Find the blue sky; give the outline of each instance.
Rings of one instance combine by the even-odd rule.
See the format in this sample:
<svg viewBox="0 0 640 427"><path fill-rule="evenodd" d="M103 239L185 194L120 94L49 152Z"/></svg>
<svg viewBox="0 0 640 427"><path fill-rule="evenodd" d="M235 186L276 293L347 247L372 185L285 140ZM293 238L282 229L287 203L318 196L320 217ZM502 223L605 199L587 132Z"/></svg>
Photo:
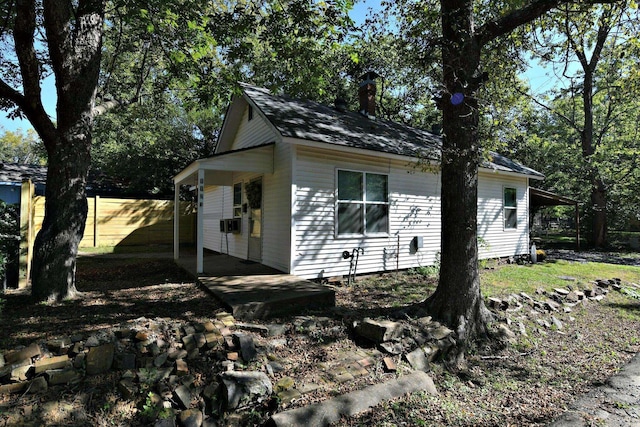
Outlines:
<svg viewBox="0 0 640 427"><path fill-rule="evenodd" d="M538 94L550 89L558 82L557 78L549 75L549 71L534 64L522 77L528 81L533 93ZM55 119L56 99L54 77L50 77L44 80L42 88L42 97L45 110L51 117ZM381 0L364 0L356 3L351 13L351 16L357 24L363 22L370 8L379 9ZM25 130L33 128L27 120L14 120L7 118L5 111L0 113L0 132L4 130L16 131L18 129Z"/></svg>

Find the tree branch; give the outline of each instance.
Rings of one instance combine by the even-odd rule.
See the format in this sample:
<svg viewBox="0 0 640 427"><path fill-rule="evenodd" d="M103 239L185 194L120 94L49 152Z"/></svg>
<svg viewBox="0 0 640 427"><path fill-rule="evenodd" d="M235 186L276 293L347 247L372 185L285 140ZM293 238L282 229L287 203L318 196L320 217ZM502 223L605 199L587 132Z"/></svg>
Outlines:
<svg viewBox="0 0 640 427"><path fill-rule="evenodd" d="M516 91L532 100L533 102L544 109L560 118L572 128L578 132L583 132L577 125L574 120L562 114L545 104L537 100L536 97L532 96L528 93L516 87L515 89Z"/></svg>
<svg viewBox="0 0 640 427"><path fill-rule="evenodd" d="M476 33L476 38L481 47L495 39L512 31L520 26L532 21L541 16L550 10L564 3L570 2L567 0L535 0L527 5L519 9L509 13L496 20L486 23L480 27Z"/></svg>
<svg viewBox="0 0 640 427"><path fill-rule="evenodd" d="M36 26L36 14L35 1L19 0L16 4L16 16L13 34L16 53L19 63L24 94L19 93L4 81L0 81L0 96L13 102L26 116L44 141L55 141L55 127L46 113L42 104L40 83L41 71L34 45L34 37Z"/></svg>
<svg viewBox="0 0 640 427"><path fill-rule="evenodd" d="M94 106L92 110L93 117L96 117L106 113L111 110L115 108L122 107L129 105L137 101L135 100L124 101L116 100L108 100L104 101L98 105Z"/></svg>
<svg viewBox="0 0 640 427"><path fill-rule="evenodd" d="M14 39L15 49L21 72L24 95L29 106L34 107L40 102L40 68L34 45L34 37L36 26L36 14L35 1L23 0L17 1L14 34Z"/></svg>

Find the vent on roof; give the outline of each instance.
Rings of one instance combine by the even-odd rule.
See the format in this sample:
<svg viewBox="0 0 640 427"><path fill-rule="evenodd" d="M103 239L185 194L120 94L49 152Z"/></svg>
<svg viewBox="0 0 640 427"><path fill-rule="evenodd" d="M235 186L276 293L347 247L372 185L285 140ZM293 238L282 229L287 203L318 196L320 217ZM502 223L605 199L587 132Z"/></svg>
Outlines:
<svg viewBox="0 0 640 427"><path fill-rule="evenodd" d="M347 101L343 98L339 97L335 99L334 104L336 110L340 112L346 112L347 110Z"/></svg>

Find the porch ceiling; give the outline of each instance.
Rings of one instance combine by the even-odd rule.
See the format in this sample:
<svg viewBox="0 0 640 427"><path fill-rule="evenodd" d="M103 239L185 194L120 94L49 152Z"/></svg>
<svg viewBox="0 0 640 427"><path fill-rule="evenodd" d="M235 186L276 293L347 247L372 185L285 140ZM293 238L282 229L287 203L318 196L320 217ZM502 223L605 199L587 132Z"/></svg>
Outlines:
<svg viewBox="0 0 640 427"><path fill-rule="evenodd" d="M174 185L197 185L198 171L203 170L205 175L204 182L205 185L233 185L233 173L240 172L273 173L274 143L238 150L195 161L174 177Z"/></svg>
<svg viewBox="0 0 640 427"><path fill-rule="evenodd" d="M536 207L539 206L577 205L579 203L575 200L543 190L531 187L530 186L529 190L531 205Z"/></svg>

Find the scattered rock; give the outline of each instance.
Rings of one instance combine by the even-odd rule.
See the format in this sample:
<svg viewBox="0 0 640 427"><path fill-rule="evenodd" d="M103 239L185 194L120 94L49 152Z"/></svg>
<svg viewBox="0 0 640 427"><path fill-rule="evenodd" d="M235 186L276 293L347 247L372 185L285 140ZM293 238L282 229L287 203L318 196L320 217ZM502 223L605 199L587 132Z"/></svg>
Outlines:
<svg viewBox="0 0 640 427"><path fill-rule="evenodd" d="M265 373L256 371L249 371L235 372L224 372L220 376L222 384L224 402L227 410L239 408L249 404L254 401L261 401L267 398L271 394L273 390L271 382Z"/></svg>
<svg viewBox="0 0 640 427"><path fill-rule="evenodd" d="M49 358L40 359L35 362L35 374L38 374L46 371L46 370L62 368L70 364L69 356L64 355L60 356Z"/></svg>
<svg viewBox="0 0 640 427"><path fill-rule="evenodd" d="M384 370L387 372L396 372L397 368L397 366L393 359L389 357L384 357L383 360Z"/></svg>
<svg viewBox="0 0 640 427"><path fill-rule="evenodd" d="M560 306L559 304L551 300L547 300L548 301L545 301L543 307L544 305L545 310L550 311L556 312L559 310Z"/></svg>
<svg viewBox="0 0 640 427"><path fill-rule="evenodd" d="M286 325L276 324L269 324L271 325L267 325L268 331L268 336L274 336L283 335L285 334L287 330Z"/></svg>
<svg viewBox="0 0 640 427"><path fill-rule="evenodd" d="M404 350L403 346L400 342L396 342L390 341L389 342L379 343L379 348L383 351L389 354L396 355L401 354Z"/></svg>
<svg viewBox="0 0 640 427"><path fill-rule="evenodd" d="M178 417L179 422L181 426L186 427L201 427L203 420L203 415L201 411L197 409L186 409L188 410L181 411Z"/></svg>
<svg viewBox="0 0 640 427"><path fill-rule="evenodd" d="M126 399L131 399L137 394L138 390L137 386L132 379L127 378L122 380L118 383L118 389L121 395Z"/></svg>
<svg viewBox="0 0 640 427"><path fill-rule="evenodd" d="M86 356L86 371L88 375L96 375L108 371L111 367L113 363L115 349L113 343L107 343L90 348Z"/></svg>
<svg viewBox="0 0 640 427"><path fill-rule="evenodd" d="M429 362L422 348L419 348L405 355L406 359L414 370L427 372L430 370L429 366Z"/></svg>
<svg viewBox="0 0 640 427"><path fill-rule="evenodd" d="M498 324L498 333L500 338L505 341L510 342L515 342L516 340L516 335L508 326L504 324L500 324L499 326Z"/></svg>
<svg viewBox="0 0 640 427"><path fill-rule="evenodd" d="M295 389L291 389L283 391L277 393L277 395L280 401L284 404L288 404L302 396L301 392Z"/></svg>
<svg viewBox="0 0 640 427"><path fill-rule="evenodd" d="M284 377L279 380L276 383L274 388L276 392L287 390L293 387L294 383L294 379L290 377Z"/></svg>
<svg viewBox="0 0 640 427"><path fill-rule="evenodd" d="M25 391L28 387L29 383L25 382L22 382L18 383L12 383L8 384L0 385L0 395L7 394L17 393L21 393Z"/></svg>
<svg viewBox="0 0 640 427"><path fill-rule="evenodd" d="M191 403L192 396L190 391L188 387L184 385L179 385L174 391L173 395L176 402L182 409L186 409L190 407Z"/></svg>
<svg viewBox="0 0 640 427"><path fill-rule="evenodd" d="M175 362L176 375L181 376L187 375L189 373L189 369L187 363L187 362L182 359L177 359Z"/></svg>
<svg viewBox="0 0 640 427"><path fill-rule="evenodd" d="M404 329L402 324L386 320L377 321L367 318L366 318L356 326L356 333L362 337L367 339L375 343L380 343L396 339L401 337Z"/></svg>
<svg viewBox="0 0 640 427"><path fill-rule="evenodd" d="M429 329L429 332L432 338L436 340L441 340L448 337L452 334L453 334L453 331L445 326L441 325L439 325L433 329Z"/></svg>
<svg viewBox="0 0 640 427"><path fill-rule="evenodd" d="M551 317L551 318L553 325L557 330L561 330L563 329L563 325L561 321L554 316Z"/></svg>
<svg viewBox="0 0 640 427"><path fill-rule="evenodd" d="M81 379L81 376L75 369L69 368L65 369L59 369L47 371L46 374L48 378L48 384L51 385L66 384L70 384L75 383Z"/></svg>
<svg viewBox="0 0 640 427"><path fill-rule="evenodd" d="M488 300L489 309L490 308L497 310L497 309L501 309L502 305L502 300L493 297L489 297Z"/></svg>
<svg viewBox="0 0 640 427"><path fill-rule="evenodd" d="M242 358L245 362L249 362L253 361L257 357L257 353L253 339L250 335L246 334L238 333L234 333L233 337L236 347L240 349L240 354Z"/></svg>
<svg viewBox="0 0 640 427"><path fill-rule="evenodd" d="M38 344L34 343L29 346L20 350L15 351L7 353L4 356L6 364L13 364L16 362L33 358L41 355L41 350Z"/></svg>
<svg viewBox="0 0 640 427"><path fill-rule="evenodd" d="M520 292L520 294L519 295L525 300L531 303L534 301L533 298L524 292Z"/></svg>
<svg viewBox="0 0 640 427"><path fill-rule="evenodd" d="M11 371L10 380L18 382L21 381L26 381L28 378L28 372L32 371L33 365L29 364L25 364L23 365L13 365L15 366Z"/></svg>
<svg viewBox="0 0 640 427"><path fill-rule="evenodd" d="M525 325L521 322L518 323L519 333L523 336L528 336Z"/></svg>
<svg viewBox="0 0 640 427"><path fill-rule="evenodd" d="M35 378L30 382L28 389L28 392L32 394L43 393L41 392L46 392L48 388L48 384L44 376L40 376Z"/></svg>

